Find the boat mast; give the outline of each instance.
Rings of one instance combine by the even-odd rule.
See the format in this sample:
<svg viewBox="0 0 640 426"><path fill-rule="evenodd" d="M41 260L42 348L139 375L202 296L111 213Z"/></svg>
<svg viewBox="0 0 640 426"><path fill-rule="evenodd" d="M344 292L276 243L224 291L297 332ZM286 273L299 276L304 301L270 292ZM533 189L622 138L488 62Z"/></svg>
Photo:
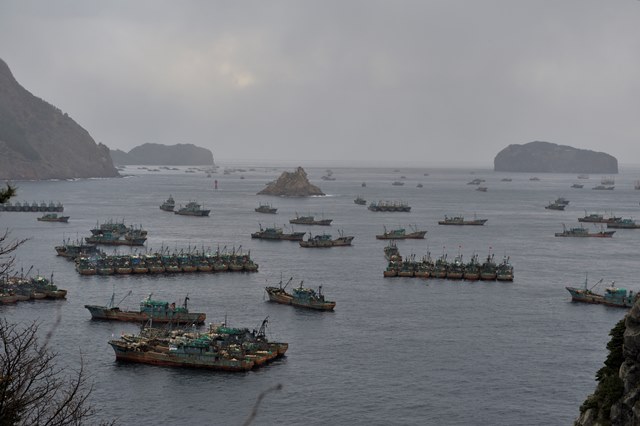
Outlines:
<svg viewBox="0 0 640 426"><path fill-rule="evenodd" d="M291 277L285 285L283 288L281 285L281 289L284 290L285 290L288 285L293 279L293 277ZM282 284L282 281L279 283Z"/></svg>
<svg viewBox="0 0 640 426"><path fill-rule="evenodd" d="M259 329L257 335L257 337L264 337L266 333L266 328L268 321L268 317L269 319L268 315L263 321L260 328Z"/></svg>

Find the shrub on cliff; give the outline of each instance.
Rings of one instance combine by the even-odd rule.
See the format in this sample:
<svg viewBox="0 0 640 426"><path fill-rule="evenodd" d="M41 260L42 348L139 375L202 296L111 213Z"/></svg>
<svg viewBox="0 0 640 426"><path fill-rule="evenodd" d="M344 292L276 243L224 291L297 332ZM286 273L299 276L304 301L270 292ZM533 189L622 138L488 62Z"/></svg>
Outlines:
<svg viewBox="0 0 640 426"><path fill-rule="evenodd" d="M596 379L599 383L594 394L590 395L580 408L580 412L583 413L589 409L593 409L597 411L597 420L602 424L608 424L610 420L610 416L611 406L623 396L624 388L623 380L619 376L619 370L624 360L623 351L624 333L626 329L625 320L621 319L610 332L611 339L607 344L607 348L609 353L604 363L605 364L596 374Z"/></svg>

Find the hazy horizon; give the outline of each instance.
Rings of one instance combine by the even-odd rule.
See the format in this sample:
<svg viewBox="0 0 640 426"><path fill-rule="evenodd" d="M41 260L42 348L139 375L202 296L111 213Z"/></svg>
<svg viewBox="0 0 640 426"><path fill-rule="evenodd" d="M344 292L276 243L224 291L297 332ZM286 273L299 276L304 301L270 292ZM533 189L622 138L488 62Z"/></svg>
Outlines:
<svg viewBox="0 0 640 426"><path fill-rule="evenodd" d="M604 2L600 0L526 1L328 1L222 2L116 1L100 3L67 0L56 2L27 0L0 4L0 58L6 61L16 80L30 92L66 112L98 141L113 149L128 150L144 143L191 143L211 150L215 159L251 158L268 161L414 164L492 168L494 155L507 146L539 140L612 154L619 161L634 162L639 156L640 64L640 1Z"/></svg>

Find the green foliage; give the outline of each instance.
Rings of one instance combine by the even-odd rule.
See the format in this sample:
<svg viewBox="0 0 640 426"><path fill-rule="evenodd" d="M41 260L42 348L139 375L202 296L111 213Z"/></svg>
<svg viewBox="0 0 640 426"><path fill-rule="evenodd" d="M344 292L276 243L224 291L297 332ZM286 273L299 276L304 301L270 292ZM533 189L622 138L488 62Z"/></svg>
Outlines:
<svg viewBox="0 0 640 426"><path fill-rule="evenodd" d="M596 372L596 379L599 383L594 394L588 397L580 408L580 412L582 413L589 409L598 409L598 420L603 424L607 424L610 420L610 414L611 406L623 396L624 390L624 385L622 380L619 376L619 370L624 360L622 349L623 349L624 335L626 328L624 319L621 319L613 328L610 332L611 339L607 344L607 348L609 353L603 367Z"/></svg>

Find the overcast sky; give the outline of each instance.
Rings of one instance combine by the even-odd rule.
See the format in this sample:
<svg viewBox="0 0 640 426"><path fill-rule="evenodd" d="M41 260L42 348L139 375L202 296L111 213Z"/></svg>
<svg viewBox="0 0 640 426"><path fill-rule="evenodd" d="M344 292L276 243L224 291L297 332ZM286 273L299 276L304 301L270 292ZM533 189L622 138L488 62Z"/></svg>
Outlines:
<svg viewBox="0 0 640 426"><path fill-rule="evenodd" d="M180 1L0 0L0 55L23 87L69 114L99 142L126 151L142 143L191 143L211 149L216 159L384 162L400 163L493 165L493 158L505 146L539 140L610 153L622 163L640 163L640 0L556 0L280 1Z"/></svg>

